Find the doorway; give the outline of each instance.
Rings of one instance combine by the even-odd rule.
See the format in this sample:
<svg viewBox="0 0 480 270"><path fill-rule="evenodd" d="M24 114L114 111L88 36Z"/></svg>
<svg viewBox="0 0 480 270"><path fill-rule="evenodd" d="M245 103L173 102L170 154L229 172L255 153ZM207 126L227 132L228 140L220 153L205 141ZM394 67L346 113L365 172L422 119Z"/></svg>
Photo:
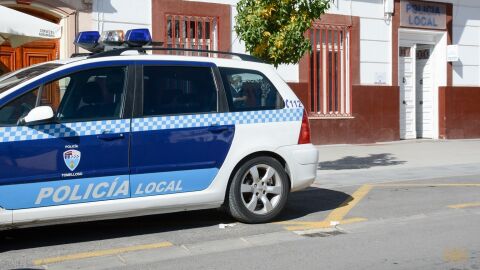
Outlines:
<svg viewBox="0 0 480 270"><path fill-rule="evenodd" d="M52 39L47 39L30 42L16 48L12 48L8 42L6 42L0 45L0 75L9 72L33 65L49 61L55 60L59 58L60 40ZM8 7L27 14L55 23L59 23L60 19L48 13L28 8L22 6L8 6ZM42 94L42 102L53 106L58 103L59 98L59 93L53 89L45 89Z"/></svg>
<svg viewBox="0 0 480 270"><path fill-rule="evenodd" d="M400 34L398 70L398 74L400 90L400 139L415 139L419 138L438 139L438 87L446 84L446 63L445 53L446 47L445 32L412 30L402 30Z"/></svg>
<svg viewBox="0 0 480 270"><path fill-rule="evenodd" d="M416 65L415 69L416 73L415 79L416 85L415 89L416 97L415 109L416 121L416 138L433 138L433 92L432 65L431 52L434 46L430 45L422 45L420 44L416 46L416 55L415 59Z"/></svg>

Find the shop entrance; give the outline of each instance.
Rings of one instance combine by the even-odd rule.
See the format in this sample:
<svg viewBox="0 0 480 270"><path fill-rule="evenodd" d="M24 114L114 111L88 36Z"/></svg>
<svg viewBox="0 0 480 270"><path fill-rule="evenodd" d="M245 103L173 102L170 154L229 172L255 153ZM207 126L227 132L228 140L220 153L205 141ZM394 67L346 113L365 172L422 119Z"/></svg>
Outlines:
<svg viewBox="0 0 480 270"><path fill-rule="evenodd" d="M400 90L400 139L406 139L427 138L434 139L438 139L438 87L446 84L446 64L441 64L446 62L444 50L442 53L441 48L446 45L444 32L430 32L406 30L408 31L400 31L400 39L398 69L398 74Z"/></svg>

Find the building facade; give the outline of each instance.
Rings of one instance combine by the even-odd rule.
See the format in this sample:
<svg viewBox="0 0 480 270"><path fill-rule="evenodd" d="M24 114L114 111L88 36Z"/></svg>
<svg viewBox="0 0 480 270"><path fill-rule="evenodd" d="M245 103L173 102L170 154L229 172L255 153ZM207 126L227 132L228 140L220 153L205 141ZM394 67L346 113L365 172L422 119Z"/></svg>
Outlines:
<svg viewBox="0 0 480 270"><path fill-rule="evenodd" d="M480 37L480 2L476 0L449 0L427 1L399 0L334 0L329 11L314 23L307 33L312 43L312 50L303 57L299 64L279 66L278 71L302 100L310 117L312 132L312 141L317 144L354 143L367 143L405 139L427 138L438 139L480 138ZM61 41L56 41L57 57L63 58L76 51L71 44L75 33L81 30L104 30L140 28L150 28L155 40L164 42L165 46L230 51L244 53L245 49L233 30L235 22L237 0L84 0L80 1L39 0L35 1L0 1L0 4L35 14L61 24L65 30ZM4 48L0 56L4 64Z"/></svg>

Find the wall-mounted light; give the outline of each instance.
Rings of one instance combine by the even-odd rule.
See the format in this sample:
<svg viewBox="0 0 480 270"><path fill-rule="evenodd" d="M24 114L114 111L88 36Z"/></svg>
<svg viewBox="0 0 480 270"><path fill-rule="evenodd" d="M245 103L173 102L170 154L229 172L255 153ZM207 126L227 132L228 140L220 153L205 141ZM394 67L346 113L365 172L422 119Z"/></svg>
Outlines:
<svg viewBox="0 0 480 270"><path fill-rule="evenodd" d="M384 14L386 19L390 19L394 12L394 0L384 0Z"/></svg>

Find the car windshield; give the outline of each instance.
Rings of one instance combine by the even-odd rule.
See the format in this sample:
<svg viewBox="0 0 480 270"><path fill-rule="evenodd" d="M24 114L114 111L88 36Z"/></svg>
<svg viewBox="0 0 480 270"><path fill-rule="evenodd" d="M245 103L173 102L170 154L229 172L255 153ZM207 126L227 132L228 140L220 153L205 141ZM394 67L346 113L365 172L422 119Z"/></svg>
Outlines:
<svg viewBox="0 0 480 270"><path fill-rule="evenodd" d="M25 81L54 69L62 65L57 63L44 63L32 66L22 69L5 74L0 77L0 94L15 86L20 84Z"/></svg>

